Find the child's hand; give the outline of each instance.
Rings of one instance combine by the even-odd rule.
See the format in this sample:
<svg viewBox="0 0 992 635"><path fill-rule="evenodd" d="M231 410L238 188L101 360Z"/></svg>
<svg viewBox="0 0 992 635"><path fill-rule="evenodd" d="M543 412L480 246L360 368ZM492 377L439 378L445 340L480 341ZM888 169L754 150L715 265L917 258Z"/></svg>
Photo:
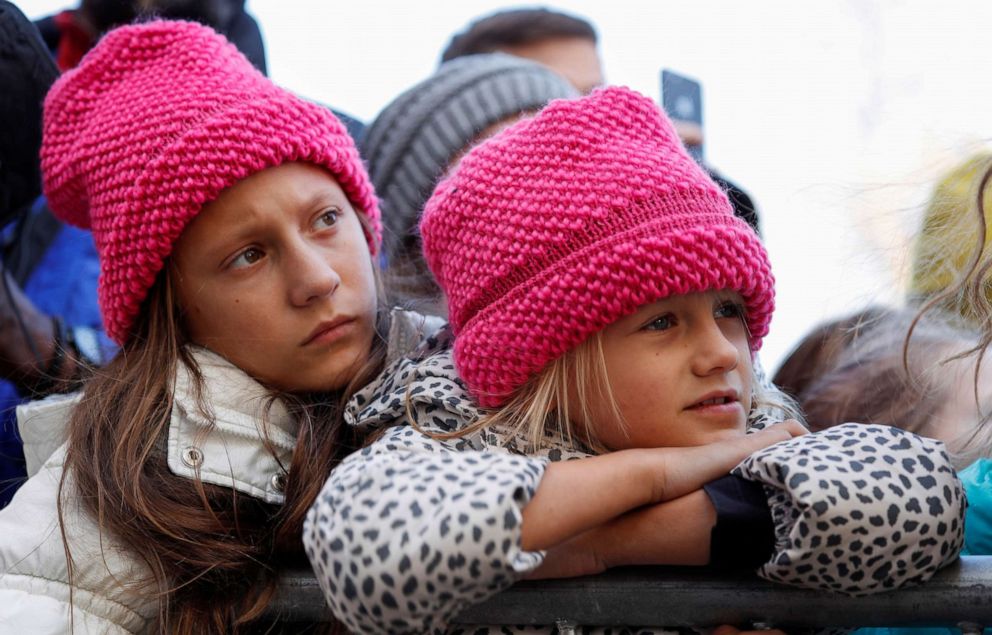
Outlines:
<svg viewBox="0 0 992 635"><path fill-rule="evenodd" d="M527 579L541 579L566 578L597 574L606 570L608 566L602 555L603 546L601 538L607 535L608 523L603 526L586 532L548 550L541 565L528 575Z"/></svg>
<svg viewBox="0 0 992 635"><path fill-rule="evenodd" d="M739 437L719 441L705 446L641 450L651 463L652 492L650 503L657 503L673 499L700 488L705 484L727 474L738 464L753 453L780 442L805 434L807 430L795 420L787 420L759 431Z"/></svg>
<svg viewBox="0 0 992 635"><path fill-rule="evenodd" d="M629 449L574 461L555 462L549 465L531 501L524 507L521 534L521 546L527 551L548 550L590 529L600 526L637 508L673 500L700 489L707 483L726 475L742 461L756 451L806 433L797 421L789 420L754 433L701 446L691 447ZM561 567L556 556L549 559L544 576L564 575L572 566ZM583 554L579 569L594 569L602 562Z"/></svg>
<svg viewBox="0 0 992 635"><path fill-rule="evenodd" d="M753 437L770 433L772 437L776 437L777 441L771 441L768 445L807 434L808 430L795 419L789 419L779 423L773 424L762 430L753 433L747 436Z"/></svg>
<svg viewBox="0 0 992 635"><path fill-rule="evenodd" d="M709 562L710 532L716 520L716 512L707 494L701 489L675 500L639 508L583 533L549 550L541 566L529 575L529 579L561 578L595 574L616 566L633 565L703 565Z"/></svg>
<svg viewBox="0 0 992 635"><path fill-rule="evenodd" d="M770 446L806 434L807 430L796 420L791 419L769 426L762 430L751 433L742 437L720 442L714 446L724 443L732 447L729 459L734 463L728 467L727 471L752 454Z"/></svg>

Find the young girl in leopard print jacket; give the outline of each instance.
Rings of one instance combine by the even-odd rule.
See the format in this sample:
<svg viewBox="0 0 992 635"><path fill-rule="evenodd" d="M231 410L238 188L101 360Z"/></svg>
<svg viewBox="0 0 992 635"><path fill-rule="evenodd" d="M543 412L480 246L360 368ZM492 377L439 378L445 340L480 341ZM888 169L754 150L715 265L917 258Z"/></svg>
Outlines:
<svg viewBox="0 0 992 635"><path fill-rule="evenodd" d="M753 567L771 581L861 595L924 581L960 551L964 500L941 443L886 427L849 425L807 436L796 421L782 421L776 392L759 378L753 362L772 316L773 282L764 248L752 230L734 217L726 197L684 151L667 117L648 99L624 88L606 88L580 100L560 100L472 150L427 203L421 230L428 263L449 299L451 325L359 394L345 419L379 437L334 470L308 517L304 532L305 547L334 614L355 632L443 632L460 611L525 577L560 577L590 573L622 564L705 564Z"/></svg>

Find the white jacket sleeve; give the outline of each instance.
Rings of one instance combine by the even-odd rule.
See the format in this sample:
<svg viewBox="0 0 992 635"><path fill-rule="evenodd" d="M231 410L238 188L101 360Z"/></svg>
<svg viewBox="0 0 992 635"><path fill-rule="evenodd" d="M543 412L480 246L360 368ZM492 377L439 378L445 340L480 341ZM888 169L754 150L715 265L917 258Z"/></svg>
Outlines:
<svg viewBox="0 0 992 635"><path fill-rule="evenodd" d="M348 457L332 474L308 515L304 529L304 546L332 611L350 630L360 633L409 633L440 632L456 613L506 588L543 562L543 552L527 552L520 547L522 510L533 495L543 475L547 460L495 451L476 451L430 438L408 425L390 428L376 443Z"/></svg>
<svg viewBox="0 0 992 635"><path fill-rule="evenodd" d="M10 580L5 588L0 588L0 633L17 633L21 635L64 635L68 633L83 635L128 635L132 632L107 619L83 610L74 605L70 608L68 598L61 600L45 594L49 591L11 589L18 581Z"/></svg>

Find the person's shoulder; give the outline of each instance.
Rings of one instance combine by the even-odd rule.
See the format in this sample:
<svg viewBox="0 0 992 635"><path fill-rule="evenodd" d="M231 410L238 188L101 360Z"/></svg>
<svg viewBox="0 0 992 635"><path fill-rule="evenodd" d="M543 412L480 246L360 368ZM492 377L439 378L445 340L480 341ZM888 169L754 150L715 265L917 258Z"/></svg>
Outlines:
<svg viewBox="0 0 992 635"><path fill-rule="evenodd" d="M403 356L422 359L432 354L450 348L453 338L447 323L443 318L427 315L397 307L391 310L389 332L387 338L387 364Z"/></svg>
<svg viewBox="0 0 992 635"><path fill-rule="evenodd" d="M450 347L438 344L429 336L413 353L400 357L387 366L376 379L353 396L346 407L345 420L350 424L368 429L381 428L402 423L410 423L427 431L445 434L455 432L479 419L482 411L472 398L457 372Z"/></svg>
<svg viewBox="0 0 992 635"><path fill-rule="evenodd" d="M55 625L71 612L78 631L91 632L142 632L156 612L157 604L148 595L135 592L133 586L118 584L121 579L137 580L147 573L139 559L131 550L102 528L82 503L71 471L64 477L66 449L64 445L50 457L36 474L27 480L9 505L0 512L0 602L6 610L8 599L17 599L9 604L10 612L5 612L5 626L12 624L38 625L39 616L51 626L50 632L62 632ZM65 589L68 584L65 565L67 543L76 567L72 585L87 601L70 606L66 600ZM61 519L58 501L62 497Z"/></svg>
<svg viewBox="0 0 992 635"><path fill-rule="evenodd" d="M51 395L42 400L30 401L17 406L15 410L18 430L22 440L28 477L32 476L38 472L46 461L55 454L67 437L68 423L74 409L84 397L80 391L76 393Z"/></svg>
<svg viewBox="0 0 992 635"><path fill-rule="evenodd" d="M427 426L429 430L447 433L477 419L479 415L478 408L470 396L455 367L452 351L453 338L450 328L444 320L401 309L394 309L391 314L386 365L377 377L353 395L346 406L344 416L346 423L369 431L406 422L415 424L423 420L445 422L437 431L432 425Z"/></svg>
<svg viewBox="0 0 992 635"><path fill-rule="evenodd" d="M61 32L56 22L56 14L46 16L34 21L34 24L42 38L45 44L52 53L57 49L61 36Z"/></svg>

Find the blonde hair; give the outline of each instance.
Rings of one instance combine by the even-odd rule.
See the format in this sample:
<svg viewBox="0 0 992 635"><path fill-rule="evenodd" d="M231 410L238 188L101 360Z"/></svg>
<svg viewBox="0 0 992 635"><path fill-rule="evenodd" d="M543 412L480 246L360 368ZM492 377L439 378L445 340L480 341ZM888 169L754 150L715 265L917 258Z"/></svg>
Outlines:
<svg viewBox="0 0 992 635"><path fill-rule="evenodd" d="M943 177L936 187L925 214L922 230L917 238L912 266L910 296L913 301L924 301L938 296L941 309L959 314L972 324L981 327L983 319L989 319L988 305L992 300L992 280L990 276L990 248L992 233L987 230L992 214L985 201L992 192L988 174L992 167L992 154L982 153L971 158ZM966 284L957 284L962 279Z"/></svg>
<svg viewBox="0 0 992 635"><path fill-rule="evenodd" d="M598 455L610 451L597 436L591 423L594 419L590 405L597 399L605 403L612 418L625 432L626 422L610 381L603 345L602 331L598 331L578 346L552 361L545 369L522 385L508 402L497 409L488 412L473 424L455 432L431 435L437 438L455 438L495 426L504 431L506 439L524 439L524 446L518 449L527 452L535 452L557 445L585 449ZM761 381L752 362L751 366L752 386L751 415L759 410L779 419L792 418L802 421L799 411L790 397Z"/></svg>
<svg viewBox="0 0 992 635"><path fill-rule="evenodd" d="M981 166L981 176L969 191L974 198L974 204L971 209L975 229L973 233L974 241L967 263L959 267L956 276L948 286L936 292L923 303L909 327L903 343L903 367L909 375L909 352L910 344L918 325L931 310L957 313L964 316L979 332L975 345L944 360L948 362L974 355L976 359L973 377L973 390L975 403L979 405L979 385L981 369L986 354L992 347L992 247L992 229L989 225L992 218L992 208L988 204L988 196L992 191L992 161L984 157L966 165L966 170L976 170ZM932 251L919 256L926 263L941 260L941 253L949 254L960 250L960 243L968 236L959 236L932 240ZM985 428L990 427L990 416L982 415L979 425ZM989 440L984 443L987 447L992 440L992 433L986 432Z"/></svg>

